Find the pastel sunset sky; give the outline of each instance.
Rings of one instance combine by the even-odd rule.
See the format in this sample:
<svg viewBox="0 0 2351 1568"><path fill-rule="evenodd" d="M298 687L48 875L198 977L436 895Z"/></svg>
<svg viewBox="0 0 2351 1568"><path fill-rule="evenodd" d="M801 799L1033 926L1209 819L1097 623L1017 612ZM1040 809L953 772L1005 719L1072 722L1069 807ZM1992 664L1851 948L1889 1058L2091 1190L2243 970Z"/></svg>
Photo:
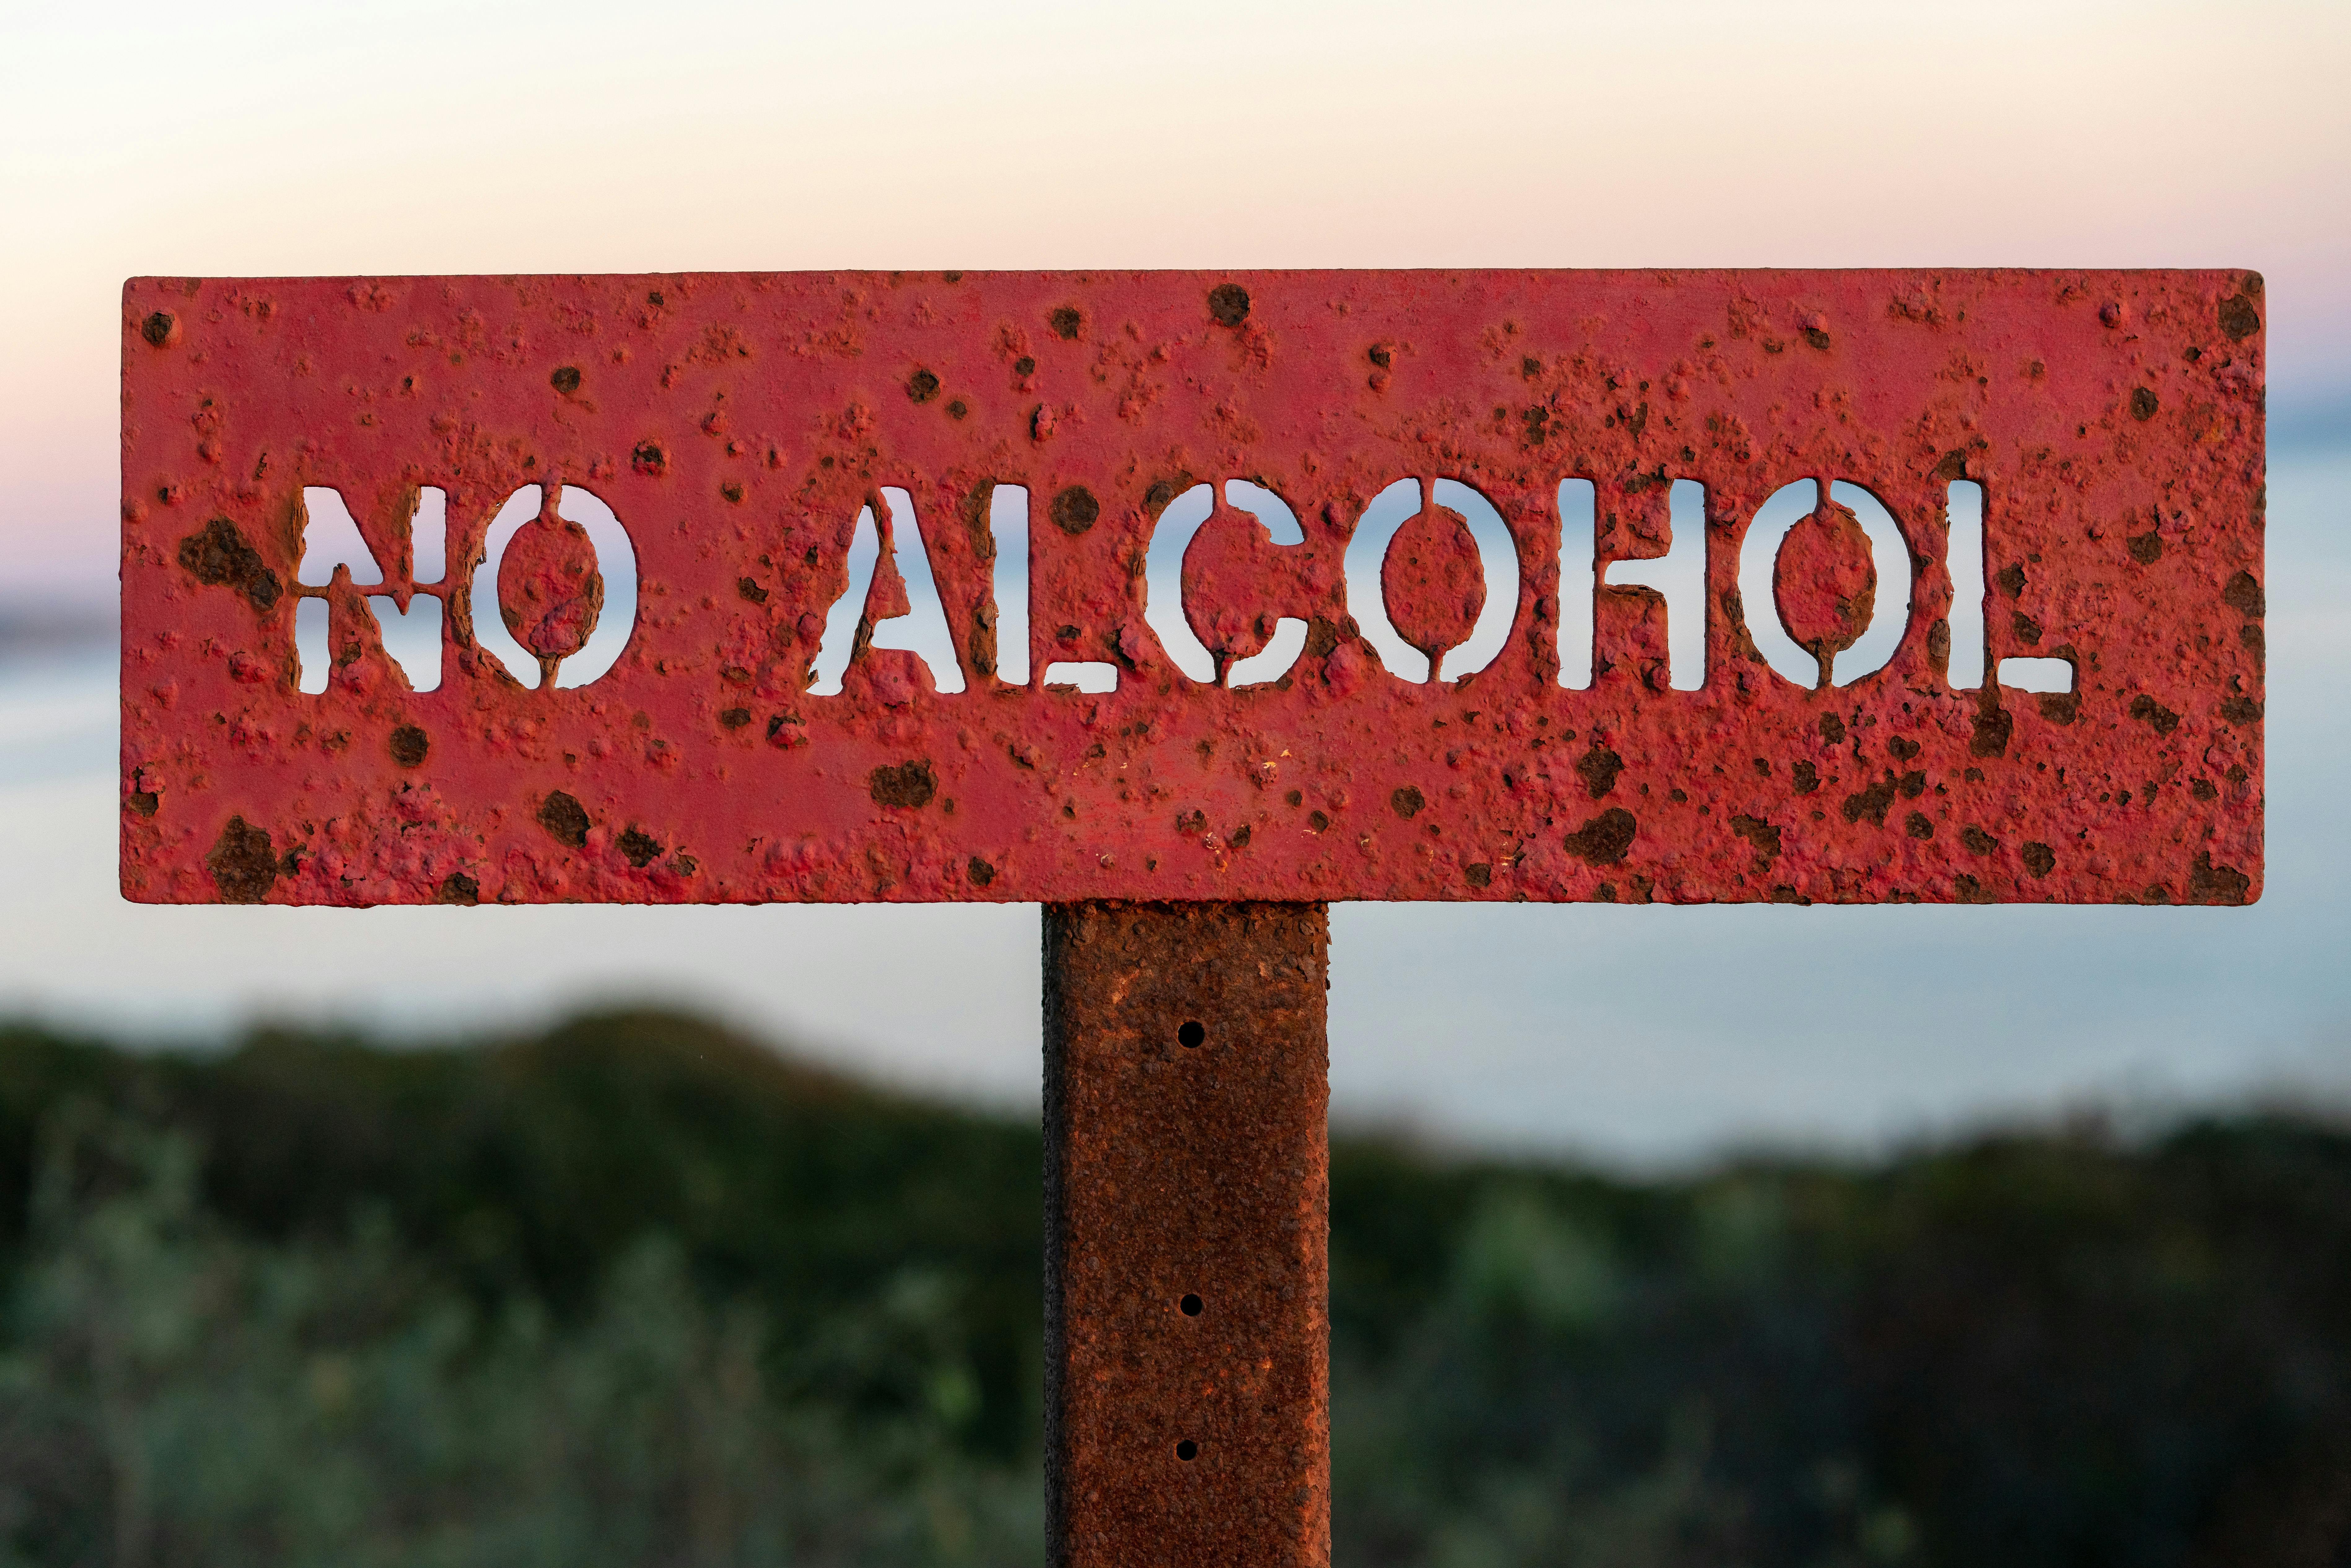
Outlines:
<svg viewBox="0 0 2351 1568"><path fill-rule="evenodd" d="M2273 381L2285 421L2322 419L2351 385L2351 7L2306 0L2037 0L1945 6L1825 4L1194 4L1177 7L1065 3L541 7L451 0L345 7L265 3L6 6L0 57L0 209L9 214L9 304L0 315L0 599L56 591L103 601L114 558L116 294L125 276L926 267L1859 265L2226 266L2259 267L2270 279Z"/></svg>
<svg viewBox="0 0 2351 1568"><path fill-rule="evenodd" d="M649 5L186 0L76 5L0 0L0 1014L201 1041L271 1013L412 1034L535 1022L594 1001L673 997L871 1073L1033 1104L1038 1081L1038 915L1034 906L266 910L133 908L118 897L115 593L120 291L126 277L835 268L1732 266L2223 267L2264 272L2269 372L2267 892L2253 910L1349 904L1333 911L1332 1085L1341 1111L1480 1140L1670 1163L1761 1142L1861 1145L2079 1106L2351 1095L2351 815L2340 801L2351 764L2351 5L2304 0L1981 0L1964 5L1813 3L1366 3ZM50 610L88 622L78 646L9 635Z"/></svg>

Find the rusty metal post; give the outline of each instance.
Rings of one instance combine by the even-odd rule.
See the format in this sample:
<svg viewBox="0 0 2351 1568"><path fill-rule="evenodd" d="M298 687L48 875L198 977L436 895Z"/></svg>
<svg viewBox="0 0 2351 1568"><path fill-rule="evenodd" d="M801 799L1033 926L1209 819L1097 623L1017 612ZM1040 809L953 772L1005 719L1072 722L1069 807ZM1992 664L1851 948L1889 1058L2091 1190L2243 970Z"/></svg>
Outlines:
<svg viewBox="0 0 2351 1568"><path fill-rule="evenodd" d="M1329 1562L1327 907L1318 903L1048 904L1044 917L1047 1495L1050 1562L1057 1568L1139 1568L1145 1564L1324 1565Z"/></svg>

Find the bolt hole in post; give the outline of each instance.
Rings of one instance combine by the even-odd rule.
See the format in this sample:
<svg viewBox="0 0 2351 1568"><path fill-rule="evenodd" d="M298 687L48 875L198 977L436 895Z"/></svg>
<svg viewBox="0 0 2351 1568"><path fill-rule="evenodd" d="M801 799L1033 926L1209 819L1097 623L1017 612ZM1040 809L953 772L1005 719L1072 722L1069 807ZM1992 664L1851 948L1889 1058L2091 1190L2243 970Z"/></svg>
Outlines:
<svg viewBox="0 0 2351 1568"><path fill-rule="evenodd" d="M1199 1021L1190 1020L1182 1024L1177 1030L1177 1038L1180 1044L1186 1049L1195 1049L1200 1046L1205 1039L1205 1028Z"/></svg>
<svg viewBox="0 0 2351 1568"><path fill-rule="evenodd" d="M1196 1293L1186 1293L1179 1302L1180 1311L1186 1315L1195 1317L1201 1315L1205 1304L1203 1299Z"/></svg>
<svg viewBox="0 0 2351 1568"><path fill-rule="evenodd" d="M1198 1443L1187 1438L1179 1441L1176 1446L1176 1457L1181 1461L1189 1462L1196 1458L1199 1450Z"/></svg>

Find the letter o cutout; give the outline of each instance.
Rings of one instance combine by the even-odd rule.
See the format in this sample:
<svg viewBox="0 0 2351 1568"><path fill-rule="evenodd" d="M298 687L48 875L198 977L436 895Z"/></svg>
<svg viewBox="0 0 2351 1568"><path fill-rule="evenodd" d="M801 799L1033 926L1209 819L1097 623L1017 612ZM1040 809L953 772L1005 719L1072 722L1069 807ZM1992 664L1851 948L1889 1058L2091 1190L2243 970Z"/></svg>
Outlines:
<svg viewBox="0 0 2351 1568"><path fill-rule="evenodd" d="M625 651L636 620L637 567L632 540L609 505L584 488L566 485L558 492L557 517L580 525L593 549L606 590L596 622L583 646L559 662L553 685L558 689L574 689L609 674ZM506 626L498 596L498 577L506 549L521 528L539 516L543 496L541 486L524 486L513 493L496 514L485 536L483 557L468 589L475 642L496 659L521 685L537 688L540 674L538 662Z"/></svg>

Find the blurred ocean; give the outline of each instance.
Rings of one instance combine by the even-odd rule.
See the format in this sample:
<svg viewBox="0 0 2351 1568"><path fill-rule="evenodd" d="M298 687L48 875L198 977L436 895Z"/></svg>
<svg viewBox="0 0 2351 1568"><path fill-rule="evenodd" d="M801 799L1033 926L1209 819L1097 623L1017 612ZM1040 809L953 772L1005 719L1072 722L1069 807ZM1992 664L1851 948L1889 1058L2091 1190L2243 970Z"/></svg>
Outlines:
<svg viewBox="0 0 2351 1568"><path fill-rule="evenodd" d="M2137 1117L2245 1099L2351 1102L2351 713L2336 684L2351 670L2351 446L2314 429L2273 455L2270 487L2268 894L2255 909L1971 907L1850 908L1342 905L1333 914L1332 1076L1341 1115L1401 1124L1438 1141L1561 1150L1636 1166L1678 1165L1758 1145L1865 1148L1991 1120L2106 1111ZM337 1021L399 1036L530 1024L589 1004L646 998L700 1009L880 1079L1013 1103L1039 1092L1037 914L1033 906L322 910L136 907L115 893L115 671L112 627L19 606L0 632L0 1012L190 1043L219 1039L256 1016Z"/></svg>

